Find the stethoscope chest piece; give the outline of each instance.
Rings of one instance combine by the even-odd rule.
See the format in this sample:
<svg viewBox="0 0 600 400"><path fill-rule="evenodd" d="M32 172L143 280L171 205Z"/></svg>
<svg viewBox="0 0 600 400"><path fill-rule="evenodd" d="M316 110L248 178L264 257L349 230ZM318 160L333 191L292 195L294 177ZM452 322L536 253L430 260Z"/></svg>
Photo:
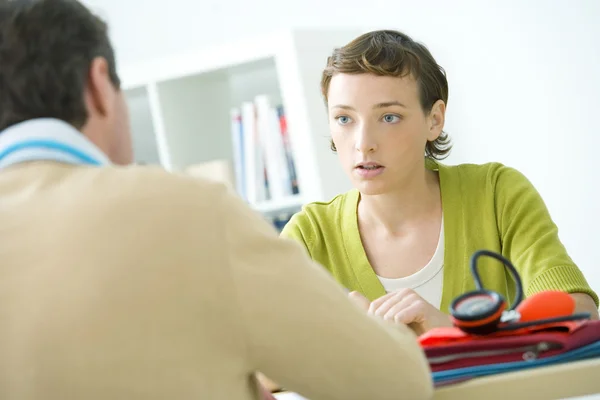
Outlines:
<svg viewBox="0 0 600 400"><path fill-rule="evenodd" d="M451 316L455 325L465 332L476 334L483 334L490 333L496 330L506 308L506 302L504 298L495 292L482 289L466 293L456 298L452 303L450 309Z"/></svg>

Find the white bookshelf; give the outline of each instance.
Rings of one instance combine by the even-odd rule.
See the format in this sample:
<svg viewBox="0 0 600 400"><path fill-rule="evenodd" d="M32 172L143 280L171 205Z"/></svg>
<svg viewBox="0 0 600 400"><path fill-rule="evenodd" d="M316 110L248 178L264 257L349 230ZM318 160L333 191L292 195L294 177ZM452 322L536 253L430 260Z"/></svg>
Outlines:
<svg viewBox="0 0 600 400"><path fill-rule="evenodd" d="M119 71L130 108L136 161L151 164L159 164L172 171L180 171L191 165L219 159L233 160L233 145L231 135L230 109L265 93L275 102L284 105L300 193L283 199L269 200L251 205L266 216L299 209L301 205L311 201L323 201L349 189L350 185L329 147L329 133L326 112L319 86L321 73L332 50L359 35L362 30L317 30L303 29L278 32L260 37L253 37L186 54L136 65L129 65Z"/></svg>

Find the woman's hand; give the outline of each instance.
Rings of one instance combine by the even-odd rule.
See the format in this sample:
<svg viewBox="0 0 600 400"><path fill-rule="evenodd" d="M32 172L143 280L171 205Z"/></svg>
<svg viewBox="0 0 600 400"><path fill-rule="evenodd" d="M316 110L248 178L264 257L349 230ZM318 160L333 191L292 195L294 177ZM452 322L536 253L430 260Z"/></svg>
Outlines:
<svg viewBox="0 0 600 400"><path fill-rule="evenodd" d="M411 289L403 289L399 291L389 293L371 302L370 302L359 293L355 292L350 293L349 297L362 308L370 314L380 317L385 320L393 321L397 323L402 323L411 327L416 334L420 335L435 327L453 326L449 316L440 311L421 297Z"/></svg>

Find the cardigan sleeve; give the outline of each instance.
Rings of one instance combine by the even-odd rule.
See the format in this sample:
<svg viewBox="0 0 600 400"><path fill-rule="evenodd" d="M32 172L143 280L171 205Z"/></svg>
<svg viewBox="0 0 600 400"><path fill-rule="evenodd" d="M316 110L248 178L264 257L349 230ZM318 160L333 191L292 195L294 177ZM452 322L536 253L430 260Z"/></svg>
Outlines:
<svg viewBox="0 0 600 400"><path fill-rule="evenodd" d="M515 169L504 166L500 166L491 173L495 191L495 208L498 227L501 238L503 252L514 264L521 276L525 295L528 296L544 290L560 290L570 293L586 293L592 297L597 306L599 305L598 295L592 290L583 274L573 261L559 238L558 229L538 191L524 175Z"/></svg>
<svg viewBox="0 0 600 400"><path fill-rule="evenodd" d="M280 234L280 237L294 240L302 245L302 246L310 256L314 237L314 230L310 218L304 210L293 215L283 228Z"/></svg>

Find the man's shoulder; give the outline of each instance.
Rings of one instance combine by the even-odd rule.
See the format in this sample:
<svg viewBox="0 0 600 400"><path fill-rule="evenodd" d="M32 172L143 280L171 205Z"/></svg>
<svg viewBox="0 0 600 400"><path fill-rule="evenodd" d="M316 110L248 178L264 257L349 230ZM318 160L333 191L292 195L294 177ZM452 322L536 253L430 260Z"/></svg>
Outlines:
<svg viewBox="0 0 600 400"><path fill-rule="evenodd" d="M180 173L169 172L160 167L146 166L134 166L120 167L116 166L96 169L95 171L80 170L79 179L76 172L72 178L75 185L80 184L83 188L87 187L89 192L82 191L83 196L92 193L100 198L113 199L124 205L132 201L137 202L140 208L156 206L161 207L166 210L170 207L186 208L191 207L199 209L209 204L213 207L218 207L222 198L228 193L228 188L222 183L205 179L193 177Z"/></svg>

